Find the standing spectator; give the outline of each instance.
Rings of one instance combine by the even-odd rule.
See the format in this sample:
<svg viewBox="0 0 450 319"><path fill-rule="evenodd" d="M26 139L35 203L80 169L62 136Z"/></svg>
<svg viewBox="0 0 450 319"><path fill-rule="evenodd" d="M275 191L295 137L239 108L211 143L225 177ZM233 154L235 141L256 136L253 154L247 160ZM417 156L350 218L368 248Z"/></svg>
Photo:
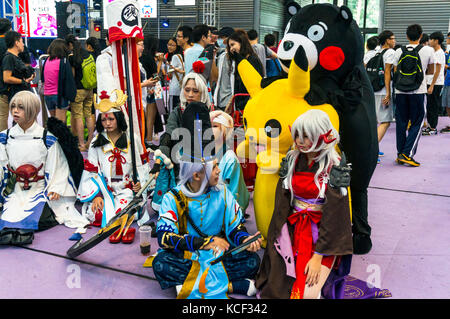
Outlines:
<svg viewBox="0 0 450 319"><path fill-rule="evenodd" d="M44 86L44 99L51 116L57 118L65 123L66 121L66 114L69 107L69 101L74 102L76 95L76 86L73 75L71 66L67 59L68 51L66 43L63 39L55 39L50 45L48 49L49 57L44 62L42 68L42 78L41 80Z"/></svg>
<svg viewBox="0 0 450 319"><path fill-rule="evenodd" d="M163 127L161 117L158 112L154 93L154 89L150 89L147 96L146 107L145 111L146 125L146 129L145 140L147 145L150 146L153 141L158 139L157 135L152 133L158 133L163 131ZM156 62L156 54L158 47L158 39L152 36L144 37L144 50L142 56L140 57L140 61L146 72L148 79L157 79L159 71L158 66Z"/></svg>
<svg viewBox="0 0 450 319"><path fill-rule="evenodd" d="M424 33L423 33L421 38L419 42L419 44L423 45L424 46L429 46L429 38L428 34Z"/></svg>
<svg viewBox="0 0 450 319"><path fill-rule="evenodd" d="M92 54L95 60L97 59L97 58L101 53L100 43L96 37L89 37L86 41L86 50Z"/></svg>
<svg viewBox="0 0 450 319"><path fill-rule="evenodd" d="M34 71L30 66L26 66L22 59L18 55L24 51L24 45L22 35L15 31L8 31L5 36L5 42L7 47L7 51L3 57L2 64L2 80L4 83L3 91L2 93L7 95L9 102L16 93L25 90L30 90L30 82L34 79L35 75ZM8 117L6 115L6 122Z"/></svg>
<svg viewBox="0 0 450 319"><path fill-rule="evenodd" d="M280 63L277 59L267 58L266 61L266 76L269 77L277 76L281 74L282 68ZM265 46L266 46L275 53L277 53L277 47L275 46L276 40L275 36L272 34L267 34L264 38L264 42Z"/></svg>
<svg viewBox="0 0 450 319"><path fill-rule="evenodd" d="M217 49L218 48L217 41L219 37L219 32L217 28L218 27L211 26L210 29L211 33L210 34L210 43L214 45Z"/></svg>
<svg viewBox="0 0 450 319"><path fill-rule="evenodd" d="M367 40L366 47L367 51L364 56L363 60L364 64L364 66L365 68L369 60L375 56L377 52L377 50L376 50L379 43L378 37L377 36L373 36Z"/></svg>
<svg viewBox="0 0 450 319"><path fill-rule="evenodd" d="M397 151L398 155L396 161L399 164L407 164L414 167L420 166L420 163L416 161L413 157L416 153L419 139L421 134L421 128L425 117L424 101L427 90L425 74L434 74L434 51L431 47L419 45L422 34L422 30L421 26L417 24L409 25L406 32L409 44L397 50L394 59L394 69L395 77L394 81L396 98L396 111L395 115L396 121L396 137ZM404 67L399 65L403 52L408 50L410 52L418 52L422 67L423 79L418 89L406 92L398 89L399 82L396 80L403 77L398 77L399 68ZM409 120L412 123L408 131L407 129ZM403 59L401 63L407 62L407 59Z"/></svg>
<svg viewBox="0 0 450 319"><path fill-rule="evenodd" d="M443 108L445 108L447 114L450 118L450 70L449 72L450 66L450 55L448 52L446 55L446 62L445 67L446 73L444 85L442 95L442 104ZM442 133L450 133L450 127L449 125L439 131ZM450 31L447 35L447 51L449 50L450 46Z"/></svg>
<svg viewBox="0 0 450 319"><path fill-rule="evenodd" d="M177 45L176 38L170 38L167 45L168 51L167 60L168 64L168 68L167 72L170 80L169 85L169 115L175 107L180 103L181 84L183 80L185 72L184 69L184 62L182 48Z"/></svg>
<svg viewBox="0 0 450 319"><path fill-rule="evenodd" d="M227 48L228 37L234 33L234 29L230 27L223 27L219 32L219 36L218 43L220 48L224 48L223 50L219 50L217 54L217 61L218 77L216 86L214 92L214 104L216 108L220 110L224 110L233 96L234 84L234 72L232 72L232 65L231 61L228 57Z"/></svg>
<svg viewBox="0 0 450 319"><path fill-rule="evenodd" d="M266 59L268 58L272 59L276 59L277 57L276 53L274 52L268 47L259 43L259 39L258 34L256 30L252 29L247 32L247 35L251 44L253 49L259 58L261 63L263 67L263 77L266 77Z"/></svg>
<svg viewBox="0 0 450 319"><path fill-rule="evenodd" d="M177 45L181 47L184 53L187 49L188 49L192 47L191 41L192 29L190 26L184 26L178 27L176 39L177 41Z"/></svg>
<svg viewBox="0 0 450 319"><path fill-rule="evenodd" d="M95 67L95 61L90 53L82 47L80 42L74 35L70 34L65 37L65 40L69 48L72 52L69 56L69 62L71 64L77 90L75 101L70 103L71 119L71 128L73 133L78 139L80 151L87 151L92 140L95 128L95 117L92 113L93 95L93 88L85 87L82 82L85 76L84 74L82 65L84 60L92 58ZM88 133L87 141L84 140L84 128L83 117L85 120ZM93 76L95 77L96 73L94 71Z"/></svg>
<svg viewBox="0 0 450 319"><path fill-rule="evenodd" d="M192 41L195 43L192 47L184 51L185 63L185 69L186 75L192 71L193 64L200 56L203 52L205 48L209 43L210 33L210 29L207 25L202 24L195 26L192 32Z"/></svg>
<svg viewBox="0 0 450 319"><path fill-rule="evenodd" d="M393 32L385 29L378 37L381 48L379 52L382 56L384 69L384 86L381 90L374 92L375 96L375 103L377 119L379 125L377 130L378 142L380 143L390 125L390 123L393 119L392 95L391 94L392 90L391 81L392 67L394 59L395 53L394 49L396 42ZM384 156L383 152L379 152L379 156Z"/></svg>
<svg viewBox="0 0 450 319"><path fill-rule="evenodd" d="M430 34L429 40L429 44L434 50L435 70L434 75L427 75L427 85L428 89L427 94L427 121L429 126L422 130L422 135L436 135L438 131L437 130L438 119L441 108L442 101L441 96L442 90L444 83L444 72L446 63L445 54L441 46L444 39L442 32L438 31Z"/></svg>
<svg viewBox="0 0 450 319"><path fill-rule="evenodd" d="M231 71L234 72L234 85L233 94L249 94L245 86L237 69L238 64L242 58L247 59L250 63L262 77L263 75L263 67L261 62L252 47L245 32L237 30L228 38L227 45L227 49L230 63L234 62L234 66L233 66ZM242 111L249 99L249 97L240 97L235 99L235 108Z"/></svg>
<svg viewBox="0 0 450 319"><path fill-rule="evenodd" d="M4 83L2 79L3 79L2 71L0 68L0 132L8 128L8 124L9 110L8 97L6 93L6 88ZM5 33L11 29L11 21L6 18L0 18L0 67L3 57L7 50L5 39Z"/></svg>

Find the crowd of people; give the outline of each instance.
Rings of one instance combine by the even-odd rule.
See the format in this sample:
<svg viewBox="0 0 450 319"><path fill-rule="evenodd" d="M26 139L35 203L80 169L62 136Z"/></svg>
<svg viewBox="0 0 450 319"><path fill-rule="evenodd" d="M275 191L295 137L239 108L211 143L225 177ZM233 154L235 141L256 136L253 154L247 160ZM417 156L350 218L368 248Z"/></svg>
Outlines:
<svg viewBox="0 0 450 319"><path fill-rule="evenodd" d="M406 31L408 43L404 45L397 44L395 34L389 30L385 30L378 35L368 39L366 45L367 51L364 57L364 64L367 70L374 90L378 128L378 139L380 143L391 123L395 120L396 124L397 163L417 167L421 164L414 159L421 135L438 135L437 125L440 114L450 116L449 107L448 86L450 82L450 73L448 69L450 65L450 56L448 50L450 46L450 33L447 34L446 45L444 35L440 30L429 34L423 33L422 27L417 24L409 25ZM440 129L440 133L450 133L450 126ZM380 150L380 157L384 155Z"/></svg>
<svg viewBox="0 0 450 319"><path fill-rule="evenodd" d="M75 234L83 234L87 225L104 227L113 216L127 205L152 175L158 178L153 196L152 207L158 217L156 225L146 208L136 216L139 227L151 223L160 248L152 260L154 273L163 290L174 286L180 298L222 297L231 292L268 298L318 298L331 272L345 274L352 252L352 232L348 199L349 173L346 169L333 170L341 164L341 157L335 149L341 138L326 113L319 110L310 110L299 116L290 129L294 144L287 155L277 188L275 213L269 228L268 238L261 238L260 233L250 234L245 226L250 196L231 138L235 125L234 111L243 111L250 97L237 67L245 59L262 78L287 77L278 60L276 37L271 34L266 35L262 44L256 31L224 27L219 29L202 24L194 26L180 26L165 48L159 48L160 40L150 35L136 41L144 111L144 145L138 143L134 155L130 149L130 131L127 117L117 105L105 110L98 109L98 82L107 80L112 68L112 47L107 36L107 47L101 50L98 39L92 37L83 42L72 35L52 41L41 69L34 71L26 57L22 34L11 30L9 19L0 19L0 131L1 191L0 244L31 244L35 232L60 224L76 229ZM420 166L414 157L420 136L437 134L438 114L444 106L450 116L450 75L446 73L450 59L441 48L444 38L441 32L432 33L427 43L420 44L425 37L419 24L407 28L408 45L397 48L394 34L387 30L367 41L368 51L363 61L375 92L379 143L395 117L397 140L397 163ZM195 140L198 130L212 129L213 148L206 152L201 143L178 151L175 130L187 128ZM131 243L136 230L128 227L126 232L116 232L108 238L111 243ZM211 261L232 248L248 243L245 249L212 266ZM50 113L48 123L37 124L38 112ZM152 162L145 158L145 148L152 149L155 155ZM262 261L257 253L264 241L267 245ZM417 57L421 63L412 65L404 54ZM31 86L38 72L39 88L33 92ZM417 77L398 75L415 68ZM75 207L75 198L83 204L80 213ZM13 126L7 124L11 114ZM426 110L427 126L423 126ZM449 132L450 126L440 131Z"/></svg>

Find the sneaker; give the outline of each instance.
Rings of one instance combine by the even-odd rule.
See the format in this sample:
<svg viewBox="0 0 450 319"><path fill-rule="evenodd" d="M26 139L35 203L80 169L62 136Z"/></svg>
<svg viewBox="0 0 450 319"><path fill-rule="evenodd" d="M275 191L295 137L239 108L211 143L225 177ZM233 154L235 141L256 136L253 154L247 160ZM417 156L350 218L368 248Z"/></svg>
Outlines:
<svg viewBox="0 0 450 319"><path fill-rule="evenodd" d="M430 129L429 134L430 135L437 135L438 133L437 129Z"/></svg>
<svg viewBox="0 0 450 319"><path fill-rule="evenodd" d="M396 160L397 163L400 164L407 164L407 165L415 167L419 167L420 165L420 163L416 161L411 157L409 157L402 153L403 154L399 154Z"/></svg>
<svg viewBox="0 0 450 319"><path fill-rule="evenodd" d="M379 151L379 157L383 157L385 155L384 152Z"/></svg>
<svg viewBox="0 0 450 319"><path fill-rule="evenodd" d="M380 164L381 162L380 158L377 159L377 164Z"/></svg>
<svg viewBox="0 0 450 319"><path fill-rule="evenodd" d="M431 128L427 127L425 128L423 128L422 131L422 135L432 135L430 134Z"/></svg>
<svg viewBox="0 0 450 319"><path fill-rule="evenodd" d="M450 126L446 126L446 127L440 130L440 133L450 133Z"/></svg>

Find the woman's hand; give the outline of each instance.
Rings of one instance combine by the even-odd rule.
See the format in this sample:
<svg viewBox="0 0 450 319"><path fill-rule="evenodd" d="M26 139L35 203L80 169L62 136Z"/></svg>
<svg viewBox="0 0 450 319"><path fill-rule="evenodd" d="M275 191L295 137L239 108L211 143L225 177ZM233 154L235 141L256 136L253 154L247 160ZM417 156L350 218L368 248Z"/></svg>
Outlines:
<svg viewBox="0 0 450 319"><path fill-rule="evenodd" d="M49 194L48 192L48 196L49 200L58 200L60 199L60 195L54 192L50 192Z"/></svg>
<svg viewBox="0 0 450 319"><path fill-rule="evenodd" d="M313 254L313 257L310 259L305 268L305 273L307 276L305 283L306 284L311 287L319 282L320 276L322 257L321 255L317 254Z"/></svg>
<svg viewBox="0 0 450 319"><path fill-rule="evenodd" d="M135 193L139 192L140 188L141 190L141 186L140 182L137 182L136 185L133 181L132 184L132 188Z"/></svg>
<svg viewBox="0 0 450 319"><path fill-rule="evenodd" d="M229 244L225 239L220 237L214 236L212 241L207 245L204 248L204 250L215 250L213 251L217 253L220 251L224 251L228 250L230 245Z"/></svg>
<svg viewBox="0 0 450 319"><path fill-rule="evenodd" d="M258 238L257 240L250 244L250 246L246 249L251 252L255 252L259 250L261 247L262 238ZM244 243L256 236L260 234L259 230L257 233L256 233L252 236L247 237L243 242Z"/></svg>
<svg viewBox="0 0 450 319"><path fill-rule="evenodd" d="M104 203L103 202L103 198L101 197L95 197L93 201L91 207L91 208L94 213L98 211L98 210L102 211Z"/></svg>

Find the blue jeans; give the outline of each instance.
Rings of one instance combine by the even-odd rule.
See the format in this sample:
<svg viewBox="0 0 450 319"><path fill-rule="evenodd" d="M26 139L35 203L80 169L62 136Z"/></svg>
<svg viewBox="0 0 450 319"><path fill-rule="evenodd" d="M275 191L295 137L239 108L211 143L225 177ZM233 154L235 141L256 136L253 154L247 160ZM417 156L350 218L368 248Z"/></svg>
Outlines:
<svg viewBox="0 0 450 319"><path fill-rule="evenodd" d="M44 97L45 103L49 111L54 111L56 108L64 110L64 109L68 109L69 104L67 99L61 98L61 105L58 105L58 95L47 95L45 96Z"/></svg>

